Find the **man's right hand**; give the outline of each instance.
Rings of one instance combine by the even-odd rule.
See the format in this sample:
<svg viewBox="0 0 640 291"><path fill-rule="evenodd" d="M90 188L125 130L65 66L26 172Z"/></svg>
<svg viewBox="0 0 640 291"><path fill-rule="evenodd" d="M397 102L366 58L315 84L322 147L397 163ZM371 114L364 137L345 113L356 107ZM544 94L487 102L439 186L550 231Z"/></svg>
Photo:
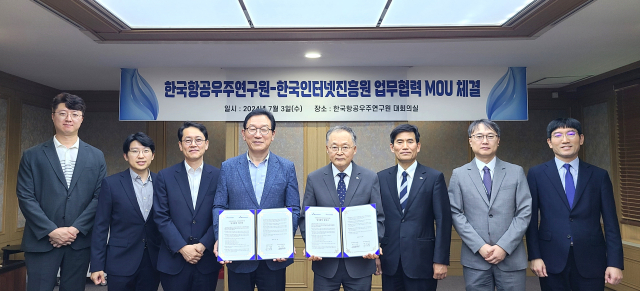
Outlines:
<svg viewBox="0 0 640 291"><path fill-rule="evenodd" d="M216 257L218 257L218 241L216 241L214 245L214 247L213 252ZM232 263L232 261L219 261L219 263L223 265L228 263Z"/></svg>
<svg viewBox="0 0 640 291"><path fill-rule="evenodd" d="M322 259L322 257L318 257L318 256L311 255L308 259L310 261L321 261ZM306 253L306 247L303 251L303 253Z"/></svg>
<svg viewBox="0 0 640 291"><path fill-rule="evenodd" d="M99 271L91 273L91 279L94 283L95 285L106 284L105 276L103 271Z"/></svg>
<svg viewBox="0 0 640 291"><path fill-rule="evenodd" d="M193 245L186 245L179 250L179 251L182 255L185 260L186 261L191 264L196 264L201 258L203 254L203 253L198 252L196 247Z"/></svg>
<svg viewBox="0 0 640 291"><path fill-rule="evenodd" d="M55 229L51 232L48 234L50 243L55 247L58 248L62 246L70 245L71 243L75 241L76 237L76 235L71 232L68 227L61 227L56 229Z"/></svg>
<svg viewBox="0 0 640 291"><path fill-rule="evenodd" d="M479 252L481 256L486 259L487 258L492 254L491 247L489 244L485 244L479 249L478 254Z"/></svg>
<svg viewBox="0 0 640 291"><path fill-rule="evenodd" d="M542 259L535 259L530 261L530 268L535 275L539 277L547 277L546 265Z"/></svg>

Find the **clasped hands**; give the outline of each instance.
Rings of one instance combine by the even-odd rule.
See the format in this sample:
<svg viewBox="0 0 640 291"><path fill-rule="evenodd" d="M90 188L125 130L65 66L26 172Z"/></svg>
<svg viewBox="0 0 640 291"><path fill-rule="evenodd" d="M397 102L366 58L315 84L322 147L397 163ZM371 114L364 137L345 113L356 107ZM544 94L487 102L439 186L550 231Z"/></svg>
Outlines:
<svg viewBox="0 0 640 291"><path fill-rule="evenodd" d="M60 248L60 247L69 245L75 241L79 232L78 228L71 226L69 227L60 227L55 229L48 234L49 238L49 242L56 248Z"/></svg>
<svg viewBox="0 0 640 291"><path fill-rule="evenodd" d="M188 263L193 264L197 264L198 262L202 257L206 248L202 243L199 243L191 245L186 245L183 247L178 251Z"/></svg>
<svg viewBox="0 0 640 291"><path fill-rule="evenodd" d="M491 264L497 264L504 260L506 256L506 252L503 248L498 245L494 245L492 246L488 244L486 244L481 247L479 251L478 251L480 254L485 260L486 261Z"/></svg>
<svg viewBox="0 0 640 291"><path fill-rule="evenodd" d="M213 251L215 256L218 257L218 241L216 241L214 245L214 249ZM278 259L273 259L274 262L283 262L287 260L287 258L276 258ZM219 263L223 265L225 264L232 263L232 261L219 261ZM294 256L296 253L296 251L294 247Z"/></svg>

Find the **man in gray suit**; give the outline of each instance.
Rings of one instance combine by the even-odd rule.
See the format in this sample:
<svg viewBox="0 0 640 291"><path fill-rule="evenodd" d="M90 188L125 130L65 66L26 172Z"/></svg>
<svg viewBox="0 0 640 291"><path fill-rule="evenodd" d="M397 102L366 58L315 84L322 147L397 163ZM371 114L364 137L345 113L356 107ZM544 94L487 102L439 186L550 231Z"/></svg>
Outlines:
<svg viewBox="0 0 640 291"><path fill-rule="evenodd" d="M331 163L309 174L307 179L301 214L299 222L302 237L306 240L304 210L307 206L338 207L354 206L375 203L377 207L377 224L379 241L384 236L384 217L377 173L359 166L352 162L353 157L356 153L356 136L351 128L344 126L336 126L328 131L326 137L326 147ZM314 290L339 290L342 285L346 291L355 290L371 290L371 275L377 272L375 260L379 257L374 254L368 254L362 257L338 258L323 258L314 256L310 257L314 274Z"/></svg>
<svg viewBox="0 0 640 291"><path fill-rule="evenodd" d="M60 268L60 290L84 290L90 255L91 234L101 183L106 174L106 163L102 152L79 139L78 131L83 120L86 107L84 102L80 97L66 93L61 93L54 98L52 104L52 118L56 133L54 137L25 151L20 162L17 185L17 193L20 208L26 219L22 243L27 270L27 290L53 290L58 272Z"/></svg>
<svg viewBox="0 0 640 291"><path fill-rule="evenodd" d="M468 130L469 142L475 156L471 162L454 170L450 181L449 194L454 227L462 239L461 260L466 290L525 290L525 281L527 261L523 239L531 217L531 195L522 167L497 159L496 154L500 139L500 129L495 123L486 119L473 121Z"/></svg>

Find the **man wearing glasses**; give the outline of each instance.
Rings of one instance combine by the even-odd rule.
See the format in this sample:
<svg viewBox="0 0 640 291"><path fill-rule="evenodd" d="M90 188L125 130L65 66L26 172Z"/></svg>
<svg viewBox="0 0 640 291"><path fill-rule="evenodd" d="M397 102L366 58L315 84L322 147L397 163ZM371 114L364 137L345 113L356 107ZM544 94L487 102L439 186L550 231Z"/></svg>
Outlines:
<svg viewBox="0 0 640 291"><path fill-rule="evenodd" d="M27 290L53 290L59 268L60 270L60 290L84 290L90 255L91 235L101 183L106 174L106 163L102 152L79 139L78 131L82 123L86 107L84 102L80 97L66 93L62 93L53 98L51 115L56 133L53 138L24 152L19 167L17 186L17 193L20 208L26 220L22 243L27 270Z"/></svg>
<svg viewBox="0 0 640 291"><path fill-rule="evenodd" d="M185 122L178 130L179 147L185 157L184 161L160 171L157 176L157 185L153 203L154 219L163 238L160 249L157 266L161 273L161 282L164 290L191 291L215 291L217 282L218 272L221 268L212 252L215 241L212 225L212 216L213 198L215 194L220 171L215 167L204 163L204 154L209 145L207 129L204 125L193 122Z"/></svg>
<svg viewBox="0 0 640 291"><path fill-rule="evenodd" d="M160 279L156 266L161 238L153 218L152 206L154 189L153 184L157 180L156 174L148 170L154 157L155 147L153 140L141 131L128 136L123 144L123 157L129 164L129 168L122 172L109 176L102 181L92 236L91 259L91 279L97 285L106 283L105 272L109 275L109 290L157 291Z"/></svg>
<svg viewBox="0 0 640 291"><path fill-rule="evenodd" d="M472 122L468 129L469 143L476 157L471 162L461 167L454 169L448 190L449 194L453 224L462 241L461 254L466 290L519 290L524 291L527 263L523 238L531 217L531 195L522 167L497 159L496 154L500 139L500 130L497 124L486 119Z"/></svg>
<svg viewBox="0 0 640 291"><path fill-rule="evenodd" d="M547 128L547 143L554 153L556 158L543 164L531 168L527 177L533 200L532 208L533 214L527 233L527 244L531 270L540 278L541 290L604 290L604 283L617 284L622 280L623 258L623 251L611 181L606 170L587 163L578 158L579 148L585 142L580 122L572 118L559 118L550 122ZM604 225L604 237L602 230Z"/></svg>
<svg viewBox="0 0 640 291"><path fill-rule="evenodd" d="M274 154L269 149L271 143L275 138L276 121L272 113L264 109L257 109L246 115L243 123L242 136L248 147L248 151L223 163L214 202L214 224L213 228L218 238L218 218L219 210L226 209L238 210L243 209L262 209L291 207L293 215L292 236L297 231L300 208L300 196L294 164L290 161ZM293 263L293 259L282 258L269 261L252 261L220 262L227 263L229 291L253 291L256 286L260 290L285 290L286 280L286 267ZM217 256L217 242L214 251Z"/></svg>
<svg viewBox="0 0 640 291"><path fill-rule="evenodd" d="M309 206L332 207L344 207L370 204L375 202L377 214L377 230L380 241L384 234L384 217L378 177L376 173L357 165L352 161L356 151L356 135L350 127L342 126L337 126L330 129L326 135L326 150L332 163L308 174L303 202L303 209ZM374 254L368 254L362 257L339 258L324 258L312 256L308 259L313 261L312 266L314 273L314 290L340 290L341 284L345 290L371 290L371 275L377 272L376 260L378 256ZM305 238L304 210L300 219L300 227L303 240Z"/></svg>

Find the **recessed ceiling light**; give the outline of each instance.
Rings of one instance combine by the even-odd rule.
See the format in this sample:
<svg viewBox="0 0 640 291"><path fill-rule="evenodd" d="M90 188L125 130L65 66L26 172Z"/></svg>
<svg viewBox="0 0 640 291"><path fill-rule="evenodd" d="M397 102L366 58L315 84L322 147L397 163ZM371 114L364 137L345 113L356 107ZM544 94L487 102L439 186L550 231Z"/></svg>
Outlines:
<svg viewBox="0 0 640 291"><path fill-rule="evenodd" d="M311 53L306 53L305 56L307 58L320 58L322 54L314 52L309 52Z"/></svg>

